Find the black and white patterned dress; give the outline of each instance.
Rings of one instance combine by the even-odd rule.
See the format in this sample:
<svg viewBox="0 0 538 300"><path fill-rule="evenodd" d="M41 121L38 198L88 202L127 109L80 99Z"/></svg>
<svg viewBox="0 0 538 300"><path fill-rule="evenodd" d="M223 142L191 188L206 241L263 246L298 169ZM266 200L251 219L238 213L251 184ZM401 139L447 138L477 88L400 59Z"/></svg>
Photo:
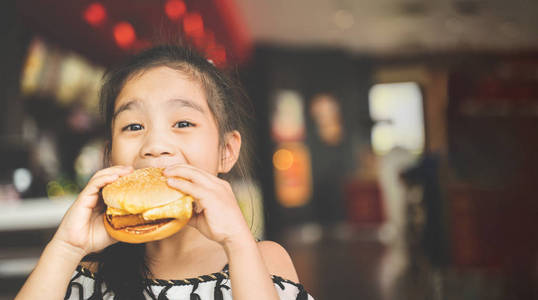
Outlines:
<svg viewBox="0 0 538 300"><path fill-rule="evenodd" d="M174 300L178 299L199 300L211 299L218 300L232 300L231 287L227 265L221 272L205 275L199 277L180 280L170 280L146 279L146 289L144 293L145 298L151 300ZM86 300L90 299L95 300L99 299L112 300L115 298L113 292L107 289L106 285L101 279L99 274L92 272L86 268L78 266L69 284L65 298L67 300ZM271 276L280 299L285 300L313 300L313 297L308 294L302 285L282 278L278 276Z"/></svg>

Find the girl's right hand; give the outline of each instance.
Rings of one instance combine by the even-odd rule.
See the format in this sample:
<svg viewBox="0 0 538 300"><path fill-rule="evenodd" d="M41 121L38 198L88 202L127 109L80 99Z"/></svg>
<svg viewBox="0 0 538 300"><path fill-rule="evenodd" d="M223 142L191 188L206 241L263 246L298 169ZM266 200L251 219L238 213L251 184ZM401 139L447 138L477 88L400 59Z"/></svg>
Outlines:
<svg viewBox="0 0 538 300"><path fill-rule="evenodd" d="M64 216L58 229L52 240L72 248L83 255L100 250L116 242L116 241L109 236L104 227L103 220L103 207L99 202L99 193L102 187L133 171L133 168L129 166L113 166L96 172L68 210Z"/></svg>

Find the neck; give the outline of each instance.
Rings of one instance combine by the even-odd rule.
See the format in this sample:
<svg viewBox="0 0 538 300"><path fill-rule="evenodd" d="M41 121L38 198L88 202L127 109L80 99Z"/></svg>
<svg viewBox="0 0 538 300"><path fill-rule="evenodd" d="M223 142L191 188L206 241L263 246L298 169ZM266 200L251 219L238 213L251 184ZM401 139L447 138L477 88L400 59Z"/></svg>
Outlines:
<svg viewBox="0 0 538 300"><path fill-rule="evenodd" d="M177 233L170 237L159 241L151 242L146 244L146 256L148 259L148 266L152 275L156 278L165 278L172 279L192 277L211 273L219 270L223 267L227 260L224 252L219 244L208 239L196 229L187 225Z"/></svg>

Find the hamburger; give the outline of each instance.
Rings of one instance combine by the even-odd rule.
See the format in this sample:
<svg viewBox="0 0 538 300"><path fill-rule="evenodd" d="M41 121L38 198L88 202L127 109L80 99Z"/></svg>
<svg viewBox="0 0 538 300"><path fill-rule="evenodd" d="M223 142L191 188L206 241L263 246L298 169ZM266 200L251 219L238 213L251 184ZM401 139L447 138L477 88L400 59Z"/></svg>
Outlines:
<svg viewBox="0 0 538 300"><path fill-rule="evenodd" d="M110 236L119 241L130 243L143 243L163 239L179 231L188 222L192 215L192 197L168 186L167 177L163 175L161 168L146 168L136 170L130 174L122 177L102 188L102 197L107 207L104 217L104 226Z"/></svg>

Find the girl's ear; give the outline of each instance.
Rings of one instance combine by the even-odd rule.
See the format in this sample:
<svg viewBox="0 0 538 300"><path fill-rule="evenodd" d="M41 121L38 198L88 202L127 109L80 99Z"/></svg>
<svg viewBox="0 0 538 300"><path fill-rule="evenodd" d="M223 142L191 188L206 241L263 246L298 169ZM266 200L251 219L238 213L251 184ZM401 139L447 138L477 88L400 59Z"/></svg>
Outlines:
<svg viewBox="0 0 538 300"><path fill-rule="evenodd" d="M237 161L239 156L241 145L241 136L237 129L225 134L224 140L225 139L224 149L223 150L218 171L220 173L226 173L230 171L233 167Z"/></svg>

